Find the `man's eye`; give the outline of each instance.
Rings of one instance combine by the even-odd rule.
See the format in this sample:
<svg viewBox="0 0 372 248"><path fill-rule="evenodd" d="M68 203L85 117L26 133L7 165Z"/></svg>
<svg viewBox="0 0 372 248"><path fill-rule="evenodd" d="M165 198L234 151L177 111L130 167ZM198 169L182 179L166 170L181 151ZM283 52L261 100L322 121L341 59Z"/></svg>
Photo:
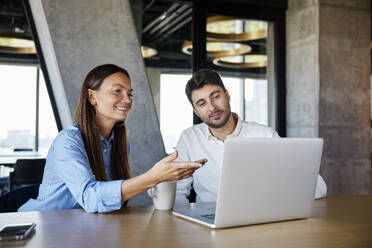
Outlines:
<svg viewBox="0 0 372 248"><path fill-rule="evenodd" d="M133 94L131 93L127 95L130 97L128 98L133 98Z"/></svg>
<svg viewBox="0 0 372 248"><path fill-rule="evenodd" d="M200 107L204 106L206 104L204 103L200 103L199 106Z"/></svg>
<svg viewBox="0 0 372 248"><path fill-rule="evenodd" d="M114 89L113 91L116 93L120 93L122 91L119 89Z"/></svg>

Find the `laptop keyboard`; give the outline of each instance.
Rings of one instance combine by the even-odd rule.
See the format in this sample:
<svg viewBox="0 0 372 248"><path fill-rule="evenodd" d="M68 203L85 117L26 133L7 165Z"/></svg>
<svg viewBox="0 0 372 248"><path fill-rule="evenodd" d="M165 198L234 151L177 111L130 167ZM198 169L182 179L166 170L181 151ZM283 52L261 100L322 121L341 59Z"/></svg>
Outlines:
<svg viewBox="0 0 372 248"><path fill-rule="evenodd" d="M215 214L208 214L204 215L200 215L203 217L213 221L215 220Z"/></svg>

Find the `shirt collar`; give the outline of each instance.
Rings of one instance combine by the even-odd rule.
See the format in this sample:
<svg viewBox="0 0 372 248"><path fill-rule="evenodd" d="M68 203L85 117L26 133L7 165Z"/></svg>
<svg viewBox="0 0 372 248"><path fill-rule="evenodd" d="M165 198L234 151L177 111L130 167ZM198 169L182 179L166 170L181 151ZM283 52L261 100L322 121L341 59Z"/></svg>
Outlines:
<svg viewBox="0 0 372 248"><path fill-rule="evenodd" d="M235 114L237 113L232 113L234 118L237 119L237 124L235 130L229 135L226 137L234 137L238 136L241 131L242 127L242 120L239 115ZM204 127L203 128L204 132L206 135L208 140L213 139L218 139L212 135L207 124L203 123Z"/></svg>
<svg viewBox="0 0 372 248"><path fill-rule="evenodd" d="M112 144L113 144L114 134L114 130L112 130L111 134L107 141L106 142L105 138L100 135L99 136L100 140L102 143L107 142L111 143Z"/></svg>
<svg viewBox="0 0 372 248"><path fill-rule="evenodd" d="M242 129L242 120L239 115L238 115L235 113L233 113L233 117L237 120L237 124L235 129L232 134L228 135L228 137L231 136L231 137L235 137L239 135Z"/></svg>
<svg viewBox="0 0 372 248"><path fill-rule="evenodd" d="M201 124L203 125L203 131L206 136L208 140L215 139L216 139L211 133L207 124L205 123Z"/></svg>

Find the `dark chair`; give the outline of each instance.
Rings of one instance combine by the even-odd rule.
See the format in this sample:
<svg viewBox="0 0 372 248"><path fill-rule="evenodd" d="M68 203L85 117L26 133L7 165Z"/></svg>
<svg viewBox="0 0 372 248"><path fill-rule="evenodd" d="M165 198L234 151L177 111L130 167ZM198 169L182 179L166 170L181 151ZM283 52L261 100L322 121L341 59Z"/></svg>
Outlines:
<svg viewBox="0 0 372 248"><path fill-rule="evenodd" d="M7 192L8 192L9 181L9 177L0 177L0 196Z"/></svg>
<svg viewBox="0 0 372 248"><path fill-rule="evenodd" d="M30 199L34 199L38 196L39 186L40 185L30 185L32 186L28 186L22 187L11 192L9 192L0 197L0 213L11 212L17 212L18 208L21 206Z"/></svg>
<svg viewBox="0 0 372 248"><path fill-rule="evenodd" d="M14 171L9 174L9 191L12 191L15 185L24 185L37 184L41 184L44 170L45 163L46 159L18 159L15 164L14 167Z"/></svg>
<svg viewBox="0 0 372 248"><path fill-rule="evenodd" d="M5 176L0 177L0 196L8 192L9 192L9 172L7 172L6 173L5 168L8 170L12 169L8 167L3 165L0 165L0 169L3 171L3 175Z"/></svg>

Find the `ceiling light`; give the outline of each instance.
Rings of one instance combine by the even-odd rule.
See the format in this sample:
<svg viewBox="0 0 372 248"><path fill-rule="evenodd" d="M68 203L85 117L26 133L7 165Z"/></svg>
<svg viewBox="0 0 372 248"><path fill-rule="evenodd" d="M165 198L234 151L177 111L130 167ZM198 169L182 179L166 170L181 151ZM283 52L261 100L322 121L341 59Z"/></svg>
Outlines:
<svg viewBox="0 0 372 248"><path fill-rule="evenodd" d="M0 52L10 53L31 54L35 54L36 52L35 45L33 41L29 38L26 36L18 34L0 34Z"/></svg>
<svg viewBox="0 0 372 248"><path fill-rule="evenodd" d="M157 54L157 50L151 47L147 46L143 46L145 45L141 46L141 50L142 56L143 58L147 58L155 56Z"/></svg>
<svg viewBox="0 0 372 248"><path fill-rule="evenodd" d="M238 19L238 18L223 16L213 16L207 18L207 39L211 40L220 41L244 41L262 39L267 37L267 22L263 21L253 20Z"/></svg>
<svg viewBox="0 0 372 248"><path fill-rule="evenodd" d="M249 55L241 56L235 56L216 58L213 61L214 64L218 66L232 68L259 68L266 67L267 65L267 57L266 55L258 54L247 54Z"/></svg>
<svg viewBox="0 0 372 248"><path fill-rule="evenodd" d="M206 48L207 52L207 56L213 57L214 58L230 56L240 55L248 53L253 49L248 45L239 43L231 43L212 41L207 41ZM190 55L192 54L192 42L190 41L186 41L188 42L184 42L182 49L183 52Z"/></svg>

